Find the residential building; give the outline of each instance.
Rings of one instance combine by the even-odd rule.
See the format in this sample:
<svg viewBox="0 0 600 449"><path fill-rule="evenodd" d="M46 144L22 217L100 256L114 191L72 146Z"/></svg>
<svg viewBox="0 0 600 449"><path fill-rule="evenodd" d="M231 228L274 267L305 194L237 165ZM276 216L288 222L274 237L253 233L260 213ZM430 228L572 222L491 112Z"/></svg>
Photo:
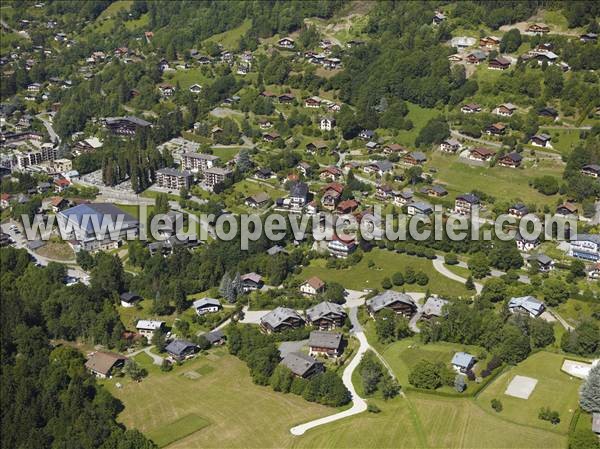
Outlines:
<svg viewBox="0 0 600 449"><path fill-rule="evenodd" d="M559 215L567 217L572 216L576 216L578 213L578 209L576 205L572 203L568 202L566 202L556 207L558 208L556 210L556 215Z"/></svg>
<svg viewBox="0 0 600 449"><path fill-rule="evenodd" d="M330 358L336 358L340 356L342 352L342 345L343 341L341 333L322 331L312 331L309 336L308 347L309 345L309 356L318 356Z"/></svg>
<svg viewBox="0 0 600 449"><path fill-rule="evenodd" d="M486 148L481 148L479 147L471 149L469 155L469 159L482 162L489 161L494 155L495 157L496 152L490 149Z"/></svg>
<svg viewBox="0 0 600 449"><path fill-rule="evenodd" d="M392 172L394 165L391 161L385 160L379 160L364 166L362 170L366 173L372 173L377 175L381 177L387 173Z"/></svg>
<svg viewBox="0 0 600 449"><path fill-rule="evenodd" d="M537 264L538 271L543 273L551 271L554 267L554 262L551 258L544 254L540 254L531 255L527 260L528 265L531 266L534 264Z"/></svg>
<svg viewBox="0 0 600 449"><path fill-rule="evenodd" d="M522 297L514 297L510 299L508 304L508 308L511 313L516 313L528 315L533 318L539 317L546 309L544 303L532 296L524 296Z"/></svg>
<svg viewBox="0 0 600 449"><path fill-rule="evenodd" d="M285 93L283 94L278 96L278 99L279 103L284 104L292 104L295 98L294 96L290 94Z"/></svg>
<svg viewBox="0 0 600 449"><path fill-rule="evenodd" d="M207 171L207 169L215 167L220 158L217 156L209 154L197 153L183 153L181 158L182 166L185 170L188 170L194 173Z"/></svg>
<svg viewBox="0 0 600 449"><path fill-rule="evenodd" d="M298 328L304 326L305 322L303 318L295 310L280 306L263 316L260 320L260 326L263 331L267 333L279 332L285 330Z"/></svg>
<svg viewBox="0 0 600 449"><path fill-rule="evenodd" d="M62 159L57 159L53 160L52 165L55 171L61 173L67 172L72 170L72 161L69 159L60 158Z"/></svg>
<svg viewBox="0 0 600 449"><path fill-rule="evenodd" d="M346 258L356 249L357 245L355 239L352 237L345 237L343 238L337 235L334 235L333 239L329 241L327 247L329 252L331 256L339 258Z"/></svg>
<svg viewBox="0 0 600 449"><path fill-rule="evenodd" d="M337 181L341 181L343 178L343 171L339 168L335 166L329 166L320 171L319 178L324 181L328 180L333 182Z"/></svg>
<svg viewBox="0 0 600 449"><path fill-rule="evenodd" d="M136 293L132 292L128 291L130 292L125 292L120 294L120 303L122 307L128 308L135 307L135 306L138 302L142 300L142 299L143 298Z"/></svg>
<svg viewBox="0 0 600 449"><path fill-rule="evenodd" d="M115 353L98 351L90 354L85 364L86 369L99 378L111 378L113 373L118 369L123 367L127 358Z"/></svg>
<svg viewBox="0 0 600 449"><path fill-rule="evenodd" d="M204 170L204 184L210 188L210 189L214 189L215 185L223 182L232 176L233 171L229 169L218 167L212 167Z"/></svg>
<svg viewBox="0 0 600 449"><path fill-rule="evenodd" d="M306 310L306 319L308 324L321 330L330 330L336 327L342 327L346 319L347 315L342 306L335 303L324 301Z"/></svg>
<svg viewBox="0 0 600 449"><path fill-rule="evenodd" d="M599 178L600 176L600 165L596 164L589 164L584 166L583 166L581 170L581 174L595 178Z"/></svg>
<svg viewBox="0 0 600 449"><path fill-rule="evenodd" d="M336 122L334 118L328 117L322 117L320 121L320 129L326 131L330 131L334 129Z"/></svg>
<svg viewBox="0 0 600 449"><path fill-rule="evenodd" d="M383 153L387 155L390 155L398 153L407 153L408 151L406 148L401 145L392 143L394 144L390 144L384 145L383 149Z"/></svg>
<svg viewBox="0 0 600 449"><path fill-rule="evenodd" d="M295 40L289 37L286 37L281 39L278 42L278 46L282 48L289 49L289 50L294 49L295 45Z"/></svg>
<svg viewBox="0 0 600 449"><path fill-rule="evenodd" d="M494 49L499 46L501 40L498 38L494 36L488 36L480 38L479 42L479 46L488 49Z"/></svg>
<svg viewBox="0 0 600 449"><path fill-rule="evenodd" d="M506 57L498 56L494 58L489 62L488 68L494 70L505 70L509 68L511 64L510 59L509 61Z"/></svg>
<svg viewBox="0 0 600 449"><path fill-rule="evenodd" d="M531 145L539 147L548 148L552 148L551 140L551 136L547 134L541 134L531 137L530 141Z"/></svg>
<svg viewBox="0 0 600 449"><path fill-rule="evenodd" d="M363 129L359 134L359 136L361 139L369 141L369 140L373 140L373 139L375 136L375 132L371 130L365 129Z"/></svg>
<svg viewBox="0 0 600 449"><path fill-rule="evenodd" d="M402 206L412 202L413 198L413 192L409 190L405 190L401 191L394 191L393 194L393 204L398 206Z"/></svg>
<svg viewBox="0 0 600 449"><path fill-rule="evenodd" d="M506 126L502 123L496 123L489 125L485 130L486 134L494 136L500 136L504 134L506 130Z"/></svg>
<svg viewBox="0 0 600 449"><path fill-rule="evenodd" d="M172 168L163 168L156 171L156 182L159 187L177 190L188 189L188 191L192 184L192 173L186 170L182 171Z"/></svg>
<svg viewBox="0 0 600 449"><path fill-rule="evenodd" d="M456 352L451 361L451 365L457 372L466 373L473 367L476 362L476 358L472 355L464 352Z"/></svg>
<svg viewBox="0 0 600 449"><path fill-rule="evenodd" d="M474 113L478 113L482 111L482 110L481 106L475 103L471 103L469 104L465 104L465 105L461 107L461 112L467 114Z"/></svg>
<svg viewBox="0 0 600 449"><path fill-rule="evenodd" d="M470 215L474 207L480 205L480 201L478 197L473 194L469 193L462 195L458 196L455 201L455 209L454 207L455 212L461 215Z"/></svg>
<svg viewBox="0 0 600 449"><path fill-rule="evenodd" d="M569 256L594 262L600 261L600 234L579 234L570 241Z"/></svg>
<svg viewBox="0 0 600 449"><path fill-rule="evenodd" d="M407 205L407 214L411 216L418 215L430 215L433 211L433 207L431 204L424 202L414 202Z"/></svg>
<svg viewBox="0 0 600 449"><path fill-rule="evenodd" d="M540 244L539 239L535 238L536 239L527 238L523 237L518 230L515 235L515 240L517 247L520 251L527 252L532 250L536 248Z"/></svg>
<svg viewBox="0 0 600 449"><path fill-rule="evenodd" d="M430 296L427 300L423 306L422 311L422 318L425 319L439 318L445 315L444 311L444 307L450 302L435 296Z"/></svg>
<svg viewBox="0 0 600 449"><path fill-rule="evenodd" d="M193 343L188 341L176 339L171 342L166 346L165 350L173 360L181 361L194 356L198 352L199 348Z"/></svg>
<svg viewBox="0 0 600 449"><path fill-rule="evenodd" d="M325 142L321 140L317 140L309 143L306 146L306 148L309 153L322 152L328 149L326 142L325 144Z"/></svg>
<svg viewBox="0 0 600 449"><path fill-rule="evenodd" d="M426 186L421 189L421 193L427 194L427 195L435 197L442 197L447 195L448 191L443 187L439 185L434 185L430 186Z"/></svg>
<svg viewBox="0 0 600 449"><path fill-rule="evenodd" d="M395 312L395 313L410 317L417 312L417 307L412 297L406 294L392 290L385 290L385 291L366 301L366 306L369 313L373 318L376 313L384 309L389 309Z"/></svg>
<svg viewBox="0 0 600 449"><path fill-rule="evenodd" d="M298 352L293 352L286 355L280 363L288 368L294 376L306 379L311 377L323 371L324 369L323 364L312 357Z"/></svg>
<svg viewBox="0 0 600 449"><path fill-rule="evenodd" d="M307 108L320 108L321 104L321 100L318 98L314 97L310 97L306 99L304 105Z"/></svg>
<svg viewBox="0 0 600 449"><path fill-rule="evenodd" d="M217 299L206 297L204 297L193 302L192 306L198 316L204 315L208 313L215 313L219 311L222 307L220 301Z"/></svg>
<svg viewBox="0 0 600 449"><path fill-rule="evenodd" d="M261 289L264 284L262 276L254 272L250 272L252 273L247 273L240 276L240 280L243 292L247 292Z"/></svg>
<svg viewBox="0 0 600 449"><path fill-rule="evenodd" d="M510 103L505 103L500 105L496 108L493 111L494 114L499 115L505 117L510 117L516 112L517 108L514 104Z"/></svg>
<svg viewBox="0 0 600 449"><path fill-rule="evenodd" d="M104 126L113 134L118 135L129 136L136 135L138 131L144 128L148 128L152 126L151 123L133 116L127 116L125 117L109 117L104 119L103 122Z"/></svg>
<svg viewBox="0 0 600 449"><path fill-rule="evenodd" d="M225 344L226 342L226 336L223 332L223 331L219 329L211 331L205 334L203 334L204 338L213 346L220 346Z"/></svg>
<svg viewBox="0 0 600 449"><path fill-rule="evenodd" d="M264 141L269 142L273 142L276 140L280 138L280 137L279 133L275 132L267 132L269 133L264 133L262 136Z"/></svg>
<svg viewBox="0 0 600 449"><path fill-rule="evenodd" d="M329 210L333 210L337 205L343 191L344 187L342 184L336 183L330 183L323 188L323 193L321 199L321 203L324 208Z"/></svg>
<svg viewBox="0 0 600 449"><path fill-rule="evenodd" d="M517 204L512 205L508 210L509 215L519 218L521 218L529 213L527 206L521 203L517 203Z"/></svg>
<svg viewBox="0 0 600 449"><path fill-rule="evenodd" d="M87 204L81 204L72 208L57 213L57 219L62 222L66 229L72 229L70 237L77 242L76 250L83 249L89 251L112 249L118 248L121 242L128 237L134 238L138 235L139 221L129 214L109 203L91 203ZM96 234L95 226L104 231Z"/></svg>
<svg viewBox="0 0 600 449"><path fill-rule="evenodd" d="M523 157L518 152L512 152L505 155L498 159L498 165L505 167L517 168L521 165Z"/></svg>
<svg viewBox="0 0 600 449"><path fill-rule="evenodd" d="M475 65L479 65L482 62L486 60L488 55L487 52L485 52L481 50L474 50L474 51L468 54L466 58L467 63Z"/></svg>
<svg viewBox="0 0 600 449"><path fill-rule="evenodd" d="M353 199L350 199L342 201L337 205L336 209L336 213L339 214L349 214L353 212L359 207L359 203L355 200Z"/></svg>
<svg viewBox="0 0 600 449"><path fill-rule="evenodd" d="M165 323L163 321L153 320L139 320L136 325L137 332L141 335L147 338L148 341L152 340L153 337L156 331L162 330Z"/></svg>
<svg viewBox="0 0 600 449"><path fill-rule="evenodd" d="M303 182L296 182L291 186L289 198L291 207L299 209L303 207L306 203L308 198L308 185Z"/></svg>
<svg viewBox="0 0 600 449"><path fill-rule="evenodd" d="M249 207L256 208L260 208L266 206L270 200L270 197L264 192L260 192L245 198L245 205Z"/></svg>
<svg viewBox="0 0 600 449"><path fill-rule="evenodd" d="M527 34L539 35L543 35L546 34L550 32L550 28L546 25L545 24L541 24L533 23L528 26L525 32Z"/></svg>
<svg viewBox="0 0 600 449"><path fill-rule="evenodd" d="M391 185L387 184L379 184L376 188L375 196L378 200L385 201L393 197L393 188Z"/></svg>
<svg viewBox="0 0 600 449"><path fill-rule="evenodd" d="M413 151L415 152L411 152L404 156L403 161L406 164L412 166L423 165L427 160L427 159L426 155L422 152L418 151Z"/></svg>
<svg viewBox="0 0 600 449"><path fill-rule="evenodd" d="M451 153L455 153L461 150L462 149L462 145L458 140L453 138L451 138L444 140L440 145L440 150L443 152Z"/></svg>
<svg viewBox="0 0 600 449"><path fill-rule="evenodd" d="M300 292L306 295L315 296L325 291L325 283L319 278L314 276L304 281L300 286Z"/></svg>

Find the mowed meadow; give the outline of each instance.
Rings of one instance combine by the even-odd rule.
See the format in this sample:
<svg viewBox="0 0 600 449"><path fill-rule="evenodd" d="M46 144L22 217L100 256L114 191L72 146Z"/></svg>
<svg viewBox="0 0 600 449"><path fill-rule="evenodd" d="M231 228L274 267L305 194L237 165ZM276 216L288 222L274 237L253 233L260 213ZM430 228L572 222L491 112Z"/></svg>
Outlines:
<svg viewBox="0 0 600 449"><path fill-rule="evenodd" d="M292 426L337 412L337 410L308 402L295 395L278 393L269 388L253 385L245 364L227 353L226 348L218 348L176 367L170 372L164 373L152 365L149 357L136 357L136 361L149 370L150 375L139 383L121 378L102 381L112 394L124 403L125 409L119 416L119 421L131 428L137 428L159 445L170 449L205 448L444 448L490 448L507 447L557 449L566 447L566 433L542 429L530 418L519 424L519 417L509 410L501 416L491 410L488 399L481 401L471 398L449 398L438 395L411 392L388 401L368 399L381 409L380 413L364 413L313 429L302 436L292 436L289 431ZM394 351L385 351L385 357L393 364ZM490 390L502 382L500 378L491 383Z"/></svg>

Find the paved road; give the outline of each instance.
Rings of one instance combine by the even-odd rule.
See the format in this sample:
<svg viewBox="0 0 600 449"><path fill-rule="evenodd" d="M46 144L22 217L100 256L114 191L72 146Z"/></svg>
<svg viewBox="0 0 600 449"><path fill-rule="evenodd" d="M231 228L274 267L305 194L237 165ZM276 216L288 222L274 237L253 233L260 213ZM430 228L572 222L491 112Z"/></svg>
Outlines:
<svg viewBox="0 0 600 449"><path fill-rule="evenodd" d="M1 225L0 228L4 233L8 234L15 243L14 247L18 249L25 249L35 260L40 266L46 266L51 262L55 262L63 264L71 263L75 263L75 260L69 261L53 259L42 256L32 251L27 245L28 242L23 234L17 234L8 228L12 225L17 223L13 221L10 221ZM79 268L67 267L67 275L79 279L83 284L88 285L90 284L90 278L88 273Z"/></svg>
<svg viewBox="0 0 600 449"><path fill-rule="evenodd" d="M131 353L127 354L128 357L133 357L143 352L145 353L153 359L153 364L156 365L161 365L164 359L164 358L152 352L151 353L151 349L155 347L153 345L141 349Z"/></svg>
<svg viewBox="0 0 600 449"><path fill-rule="evenodd" d="M468 280L456 274L451 271L444 265L444 261L443 257L438 255L436 259L432 260L433 266L439 273L448 278L454 280L463 284ZM477 294L481 293L483 285L477 282L474 282Z"/></svg>
<svg viewBox="0 0 600 449"><path fill-rule="evenodd" d="M343 372L342 379L344 384L351 394L353 404L351 408L338 413L305 423L291 428L290 431L295 436L303 435L307 430L348 417L364 412L367 408L367 402L361 397L357 393L352 382L352 374L362 359L363 355L371 348L357 318L357 307L350 308L350 319L353 325L351 332L358 340L360 345L354 357L347 366Z"/></svg>
<svg viewBox="0 0 600 449"><path fill-rule="evenodd" d="M60 138L57 133L53 130L52 122L43 117L46 114L38 114L36 117L41 121L46 128L48 132L52 142L57 143L55 144L60 144Z"/></svg>

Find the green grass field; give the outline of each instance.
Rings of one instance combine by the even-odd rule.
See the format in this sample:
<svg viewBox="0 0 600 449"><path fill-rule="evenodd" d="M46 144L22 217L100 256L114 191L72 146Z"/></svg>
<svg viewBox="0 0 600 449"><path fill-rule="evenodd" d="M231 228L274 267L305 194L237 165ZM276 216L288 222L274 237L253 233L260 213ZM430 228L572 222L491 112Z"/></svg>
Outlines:
<svg viewBox="0 0 600 449"><path fill-rule="evenodd" d="M427 360L433 362L442 362L447 365L449 365L454 354L461 351L467 352L473 355L478 356L482 351L480 347L466 345L442 342L431 344L421 344L418 339L411 338L398 341L384 347L381 352L383 356L389 364L402 385L409 385L408 380L408 376L413 367L422 360ZM474 371L478 372L480 366L485 366L485 360L475 365ZM449 387L443 387L439 390L451 393L455 391Z"/></svg>
<svg viewBox="0 0 600 449"><path fill-rule="evenodd" d="M220 148L216 147L218 148L212 148L212 151L214 155L220 157L223 162L226 162L231 160L232 159L240 152L241 148L237 147L224 148Z"/></svg>
<svg viewBox="0 0 600 449"><path fill-rule="evenodd" d="M205 40L214 42L219 43L226 49L231 50L237 50L238 48L241 37L251 28L252 22L250 19L246 19L237 27L219 34L214 35Z"/></svg>
<svg viewBox="0 0 600 449"><path fill-rule="evenodd" d="M589 319L593 312L600 310L600 304L573 299L569 299L569 300L561 304L556 309L560 316L566 320L571 325L575 326L584 319Z"/></svg>
<svg viewBox="0 0 600 449"><path fill-rule="evenodd" d="M117 418L124 424L138 429L147 435L154 437L156 442L171 440L170 448L274 448L291 447L295 439L288 431L293 425L333 413L335 409L307 402L298 396L273 392L270 388L254 385L251 381L245 364L234 357L228 355L224 349L217 349L174 368L169 374L157 371L139 383L123 378L107 380L103 382L112 394L122 401L126 409ZM122 383L122 388L116 388L116 382ZM197 369L202 370L205 374L197 375ZM215 369L208 373L206 365ZM193 371L196 375L188 375Z"/></svg>
<svg viewBox="0 0 600 449"><path fill-rule="evenodd" d="M375 249L368 253L365 253L362 260L357 264L347 269L332 269L326 268L324 259L313 260L308 267L304 268L299 276L300 280L313 276L317 276L327 282L338 282L346 288L360 290L367 288L381 288L381 282L386 277L391 277L396 272L405 272L407 267L411 267L416 271L424 271L429 277L429 283L425 286L404 284L403 288L407 291L424 292L428 289L433 293L444 294L455 296L470 296L471 294L463 285L447 278L435 271L430 260L379 249ZM369 268L368 263L370 259L375 263L375 267Z"/></svg>
<svg viewBox="0 0 600 449"><path fill-rule="evenodd" d="M582 380L568 376L560 370L564 357L563 355L546 352L541 352L531 356L523 362L501 375L477 398L477 402L482 408L491 410L490 405L491 399L496 398L502 400L503 410L500 415L503 419L537 428L555 431L563 434L567 434L572 415L578 406L578 390ZM538 382L530 396L527 400L513 397L503 394L515 375L520 375L535 378ZM548 407L559 412L561 421L557 426L538 418L538 413L541 407Z"/></svg>
<svg viewBox="0 0 600 449"><path fill-rule="evenodd" d="M190 414L180 418L175 421L158 428L148 433L148 436L161 448L169 445L174 442L182 439L202 429L210 424L209 421L195 414Z"/></svg>
<svg viewBox="0 0 600 449"><path fill-rule="evenodd" d="M398 143L409 146L415 146L415 140L421 130L429 120L441 114L439 110L434 109L424 108L418 105L408 102L406 102L409 111L406 117L411 120L413 124L413 128L408 131L400 131L397 138L394 140Z"/></svg>
<svg viewBox="0 0 600 449"><path fill-rule="evenodd" d="M552 136L552 144L555 150L560 153L566 155L570 154L577 145L581 142L580 135L581 130L561 129L548 129L540 128L540 132L544 132Z"/></svg>
<svg viewBox="0 0 600 449"><path fill-rule="evenodd" d="M211 78L207 76L203 73L201 68L193 68L189 69L184 69L173 71L166 72L164 79L165 81L175 85L178 83L182 89L187 89L194 84L198 84L204 87L210 82Z"/></svg>
<svg viewBox="0 0 600 449"><path fill-rule="evenodd" d="M550 175L560 178L562 174L562 164L545 160L533 167L521 169L513 169L497 166L491 168L487 167L473 166L462 162L455 156L442 155L438 151L428 154L429 161L428 166L437 168L436 181L444 186L448 191L450 197L477 189L493 196L498 200L509 201L520 200L528 204L534 203L539 206L547 204L551 207L555 205L557 196L547 196L540 193L528 185L528 181L533 178L545 175Z"/></svg>

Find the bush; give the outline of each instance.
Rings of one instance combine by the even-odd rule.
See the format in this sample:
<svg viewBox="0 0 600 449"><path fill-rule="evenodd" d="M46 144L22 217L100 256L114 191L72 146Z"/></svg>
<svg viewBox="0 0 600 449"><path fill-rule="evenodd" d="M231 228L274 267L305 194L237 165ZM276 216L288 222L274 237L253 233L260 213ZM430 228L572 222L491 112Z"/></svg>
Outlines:
<svg viewBox="0 0 600 449"><path fill-rule="evenodd" d="M161 371L165 372L169 372L170 371L173 369L172 364L166 359L165 358L161 364L161 368L160 366Z"/></svg>
<svg viewBox="0 0 600 449"><path fill-rule="evenodd" d="M397 272L392 275L392 281L395 286L402 286L404 283L404 278L402 274L403 273Z"/></svg>
<svg viewBox="0 0 600 449"><path fill-rule="evenodd" d="M454 265L458 264L458 259L455 253L449 253L447 255L446 253L444 260L447 265Z"/></svg>
<svg viewBox="0 0 600 449"><path fill-rule="evenodd" d="M367 407L367 411L371 413L380 413L380 408L376 405L374 403L368 402Z"/></svg>
<svg viewBox="0 0 600 449"><path fill-rule="evenodd" d="M500 412L503 410L503 406L501 401L497 399L492 399L491 402L491 406L495 411L499 413Z"/></svg>
<svg viewBox="0 0 600 449"><path fill-rule="evenodd" d="M382 288L386 289L390 289L392 286L392 284L389 278L388 279L387 277L382 280Z"/></svg>
<svg viewBox="0 0 600 449"><path fill-rule="evenodd" d="M548 421L555 425L559 423L560 423L560 419L559 414L557 411L553 411L548 407L544 407L542 408L541 408L538 415L539 419Z"/></svg>

